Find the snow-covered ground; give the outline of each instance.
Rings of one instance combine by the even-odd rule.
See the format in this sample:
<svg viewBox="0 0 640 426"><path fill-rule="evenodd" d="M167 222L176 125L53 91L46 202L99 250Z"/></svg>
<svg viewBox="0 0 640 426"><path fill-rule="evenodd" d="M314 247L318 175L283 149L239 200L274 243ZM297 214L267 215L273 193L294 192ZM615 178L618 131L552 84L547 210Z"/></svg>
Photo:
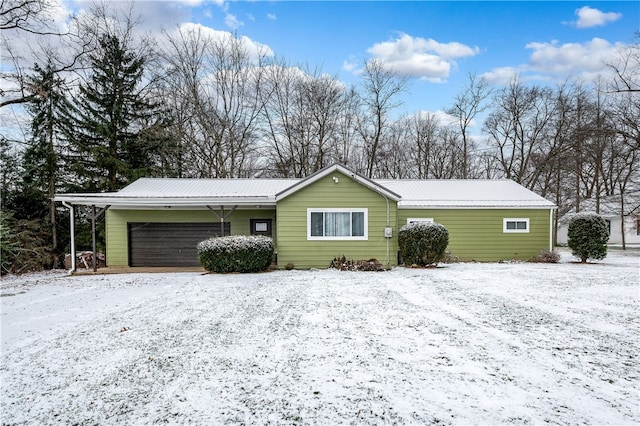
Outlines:
<svg viewBox="0 0 640 426"><path fill-rule="evenodd" d="M639 332L640 252L613 251L605 260L582 266L565 253L560 264L501 263L483 264L447 264L435 269L395 269L388 272L284 271L244 275L206 275L191 273L68 276L62 271L3 278L1 303L2 345L0 408L1 424L184 424L466 424L529 423L640 424Z"/></svg>

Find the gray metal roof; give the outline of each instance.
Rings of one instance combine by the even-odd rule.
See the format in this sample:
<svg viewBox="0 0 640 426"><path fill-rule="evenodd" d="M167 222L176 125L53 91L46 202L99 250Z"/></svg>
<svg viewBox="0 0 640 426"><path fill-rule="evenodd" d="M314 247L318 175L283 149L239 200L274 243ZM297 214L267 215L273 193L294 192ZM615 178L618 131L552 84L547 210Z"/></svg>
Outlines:
<svg viewBox="0 0 640 426"><path fill-rule="evenodd" d="M555 204L511 180L377 180L376 182L392 191L401 195L401 199L398 204L399 208L472 208L476 207L487 208L518 208L522 207L533 208L552 208Z"/></svg>
<svg viewBox="0 0 640 426"><path fill-rule="evenodd" d="M294 192L314 179L239 179L141 178L118 192L93 194L57 194L55 200L77 205L112 206L116 208L170 207L201 208L207 206L234 205L247 208L264 207L275 207L277 200ZM399 199L398 208L553 208L554 204L511 180L398 180L381 179L363 181L369 186L394 199Z"/></svg>
<svg viewBox="0 0 640 426"><path fill-rule="evenodd" d="M102 207L109 205L115 208L171 207L200 208L206 206L233 205L251 207L275 206L276 202L275 194L296 183L299 179L203 179L181 178L141 178L117 192L109 193L77 194L57 194L54 200L76 205L94 205Z"/></svg>

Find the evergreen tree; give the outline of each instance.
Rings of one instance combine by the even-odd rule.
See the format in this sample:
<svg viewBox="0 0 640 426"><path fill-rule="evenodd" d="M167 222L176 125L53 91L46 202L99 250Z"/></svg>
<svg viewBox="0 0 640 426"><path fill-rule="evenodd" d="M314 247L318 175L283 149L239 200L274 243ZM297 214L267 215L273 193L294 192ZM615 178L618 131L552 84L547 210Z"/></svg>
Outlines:
<svg viewBox="0 0 640 426"><path fill-rule="evenodd" d="M71 126L69 119L70 103L65 92L65 82L57 74L50 59L45 67L35 64L34 75L28 79L32 94L27 109L32 114L31 135L28 145L23 154L22 171L13 200L14 218L39 222L43 239L49 246L48 251L54 254L52 263L46 266L57 267L59 250L58 214L53 198L60 185L60 178L64 170L63 153Z"/></svg>
<svg viewBox="0 0 640 426"><path fill-rule="evenodd" d="M158 106L145 98L145 88L139 88L143 80L145 58L138 55L117 36L106 34L101 37L98 50L90 56L92 74L86 83L80 85L79 94L76 100L76 134L74 140L74 156L73 168L81 182L81 189L93 192L117 190L139 177L152 174L154 167L154 152L158 147L157 129L159 120Z"/></svg>

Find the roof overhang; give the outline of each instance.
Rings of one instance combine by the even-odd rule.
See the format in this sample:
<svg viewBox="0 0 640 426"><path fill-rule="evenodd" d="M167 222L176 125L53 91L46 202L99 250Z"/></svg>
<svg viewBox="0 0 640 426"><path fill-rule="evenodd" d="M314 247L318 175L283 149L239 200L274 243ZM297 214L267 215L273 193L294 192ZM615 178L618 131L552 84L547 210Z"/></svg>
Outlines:
<svg viewBox="0 0 640 426"><path fill-rule="evenodd" d="M207 208L207 206L235 206L247 208L258 208L271 207L275 208L276 203L274 197L266 197L262 196L250 197L152 197L126 196L119 196L112 193L106 193L102 194L61 194L55 196L54 201L61 202L71 205L94 205L99 207L103 207L108 205L112 208L170 208Z"/></svg>
<svg viewBox="0 0 640 426"><path fill-rule="evenodd" d="M398 209L464 209L541 209L546 210L558 208L553 203L540 203L536 204L528 203L515 203L511 202L499 203L486 203L474 202L466 203L458 202L452 203L440 202L426 203L422 202L400 201L398 204Z"/></svg>

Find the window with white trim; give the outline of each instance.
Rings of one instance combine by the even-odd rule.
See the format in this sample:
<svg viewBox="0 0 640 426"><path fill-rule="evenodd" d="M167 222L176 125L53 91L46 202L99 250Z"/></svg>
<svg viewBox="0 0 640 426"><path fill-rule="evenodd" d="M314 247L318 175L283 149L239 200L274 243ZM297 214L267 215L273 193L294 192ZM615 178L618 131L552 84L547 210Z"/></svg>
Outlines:
<svg viewBox="0 0 640 426"><path fill-rule="evenodd" d="M433 223L435 219L431 218L407 218L407 224L409 224L419 222Z"/></svg>
<svg viewBox="0 0 640 426"><path fill-rule="evenodd" d="M529 233L529 218L503 218L503 233Z"/></svg>
<svg viewBox="0 0 640 426"><path fill-rule="evenodd" d="M319 209L309 208L307 211L307 240L368 240L368 209L340 209L336 208L330 209Z"/></svg>

